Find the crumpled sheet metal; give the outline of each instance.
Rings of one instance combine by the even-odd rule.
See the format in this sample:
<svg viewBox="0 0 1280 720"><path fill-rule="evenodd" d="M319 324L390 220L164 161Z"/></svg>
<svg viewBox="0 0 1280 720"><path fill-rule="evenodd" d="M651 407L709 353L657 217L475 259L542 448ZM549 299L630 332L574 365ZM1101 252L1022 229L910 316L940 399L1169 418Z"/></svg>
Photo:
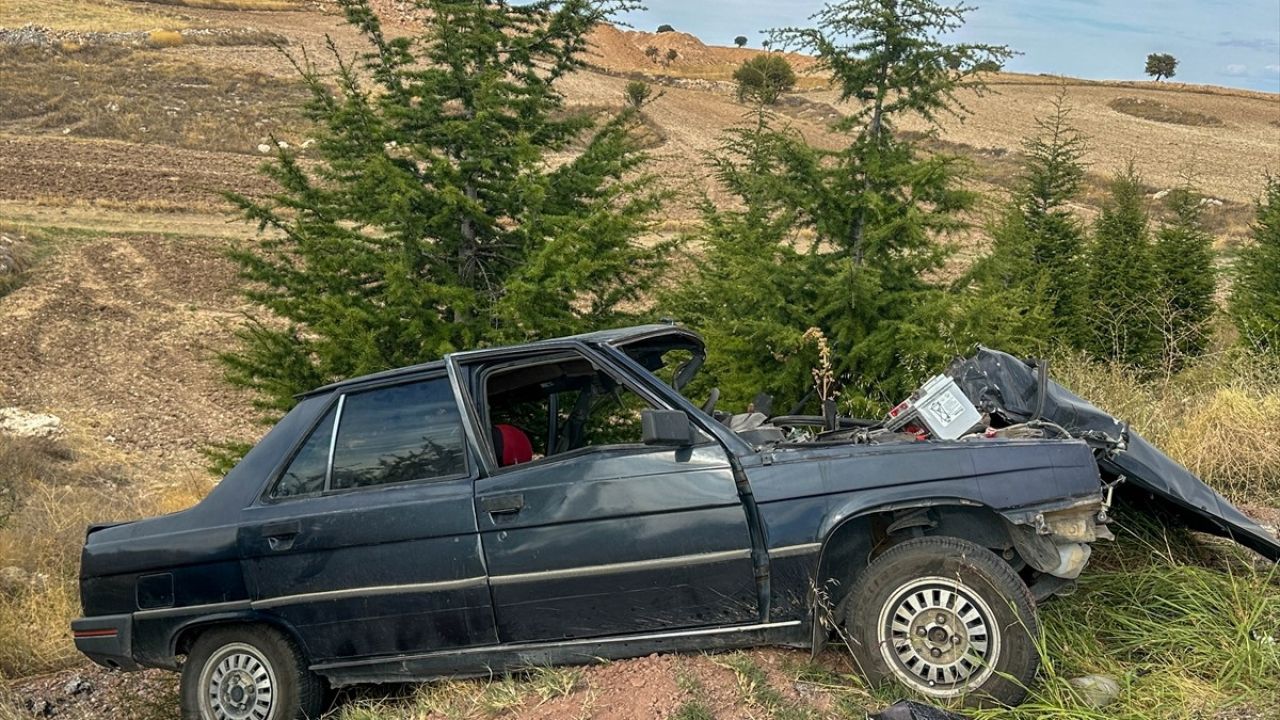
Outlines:
<svg viewBox="0 0 1280 720"><path fill-rule="evenodd" d="M1043 419L1058 424L1075 436L1098 443L1116 445L1119 449L1099 456L1099 467L1108 475L1125 477L1127 483L1141 488L1170 503L1193 529L1229 538L1273 561L1280 562L1280 539L1246 515L1190 471L1164 454L1137 433L1127 429L1125 423L1084 400L1050 379L1042 411ZM1034 416L1040 398L1037 369L1006 353L979 346L976 356L954 362L946 371L980 411L997 414L1010 423L1026 422Z"/></svg>
<svg viewBox="0 0 1280 720"><path fill-rule="evenodd" d="M900 700L878 713L868 715L868 720L970 720L966 716L910 700Z"/></svg>

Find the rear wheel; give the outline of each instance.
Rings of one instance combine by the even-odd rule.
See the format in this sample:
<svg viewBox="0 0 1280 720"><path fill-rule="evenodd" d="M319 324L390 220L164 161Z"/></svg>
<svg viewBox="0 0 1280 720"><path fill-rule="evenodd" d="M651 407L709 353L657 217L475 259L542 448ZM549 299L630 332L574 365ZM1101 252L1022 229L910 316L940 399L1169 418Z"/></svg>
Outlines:
<svg viewBox="0 0 1280 720"><path fill-rule="evenodd" d="M852 588L843 623L854 655L864 675L875 685L891 680L933 699L961 698L969 705L993 703L1013 705L1021 701L1040 664L1033 638L1039 635L1034 600L1024 583L1007 563L985 548L968 541L949 537L927 537L908 540L887 550L859 575Z"/></svg>
<svg viewBox="0 0 1280 720"><path fill-rule="evenodd" d="M306 668L305 660L296 645L279 632L269 627L248 625L212 629L200 636L193 645L182 672L181 693L182 716L184 720L310 720L321 716L324 700L324 684Z"/></svg>

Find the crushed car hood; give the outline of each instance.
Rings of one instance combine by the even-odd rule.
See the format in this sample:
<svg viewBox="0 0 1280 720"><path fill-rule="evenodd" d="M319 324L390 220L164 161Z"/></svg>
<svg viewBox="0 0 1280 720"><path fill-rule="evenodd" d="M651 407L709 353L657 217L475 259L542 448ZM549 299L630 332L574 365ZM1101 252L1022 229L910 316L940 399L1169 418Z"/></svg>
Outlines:
<svg viewBox="0 0 1280 720"><path fill-rule="evenodd" d="M1127 484L1149 492L1169 504L1192 528L1229 538L1273 561L1280 562L1280 542L1275 535L1250 518L1193 473L1163 453L1120 420L1082 399L1052 380L1046 383L1042 399L1037 368L1006 353L979 346L975 357L955 361L946 372L980 411L991 413L1011 424L1025 422L1038 416L1062 427L1074 436L1085 440L1098 449L1098 463L1103 472L1116 477L1123 476Z"/></svg>

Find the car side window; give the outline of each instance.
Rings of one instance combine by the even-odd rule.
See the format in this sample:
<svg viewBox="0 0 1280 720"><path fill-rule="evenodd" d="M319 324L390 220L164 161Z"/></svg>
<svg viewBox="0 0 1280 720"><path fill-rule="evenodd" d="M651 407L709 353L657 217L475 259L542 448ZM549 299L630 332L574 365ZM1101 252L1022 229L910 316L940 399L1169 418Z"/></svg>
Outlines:
<svg viewBox="0 0 1280 720"><path fill-rule="evenodd" d="M462 419L447 378L429 380L346 394L325 416L308 437L269 493L272 499L285 499L358 488L461 475L467 472Z"/></svg>
<svg viewBox="0 0 1280 720"><path fill-rule="evenodd" d="M458 475L466 472L462 419L448 381L444 378L371 390L347 395L342 406L334 448L330 489L339 490Z"/></svg>
<svg viewBox="0 0 1280 720"><path fill-rule="evenodd" d="M271 498L280 499L318 494L324 490L328 466L329 453L336 408L330 408L322 420L313 430L271 491Z"/></svg>
<svg viewBox="0 0 1280 720"><path fill-rule="evenodd" d="M499 466L522 464L589 447L639 444L642 440L640 413L651 405L623 383L584 357L568 355L555 359L496 369L487 376L485 394L489 421L493 429L495 458Z"/></svg>

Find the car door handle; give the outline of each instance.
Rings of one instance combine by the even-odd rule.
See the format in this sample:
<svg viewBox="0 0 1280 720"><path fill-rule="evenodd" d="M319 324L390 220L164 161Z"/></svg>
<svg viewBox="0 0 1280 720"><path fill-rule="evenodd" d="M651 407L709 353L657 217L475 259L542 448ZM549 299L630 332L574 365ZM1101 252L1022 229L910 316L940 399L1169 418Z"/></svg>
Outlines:
<svg viewBox="0 0 1280 720"><path fill-rule="evenodd" d="M262 533L265 538L270 549L274 551L281 551L290 549L301 530L300 521L296 520L268 523L262 527Z"/></svg>
<svg viewBox="0 0 1280 720"><path fill-rule="evenodd" d="M501 515L518 513L524 506L524 499L523 494L506 495L492 496L481 498L481 506L484 511L492 515Z"/></svg>

